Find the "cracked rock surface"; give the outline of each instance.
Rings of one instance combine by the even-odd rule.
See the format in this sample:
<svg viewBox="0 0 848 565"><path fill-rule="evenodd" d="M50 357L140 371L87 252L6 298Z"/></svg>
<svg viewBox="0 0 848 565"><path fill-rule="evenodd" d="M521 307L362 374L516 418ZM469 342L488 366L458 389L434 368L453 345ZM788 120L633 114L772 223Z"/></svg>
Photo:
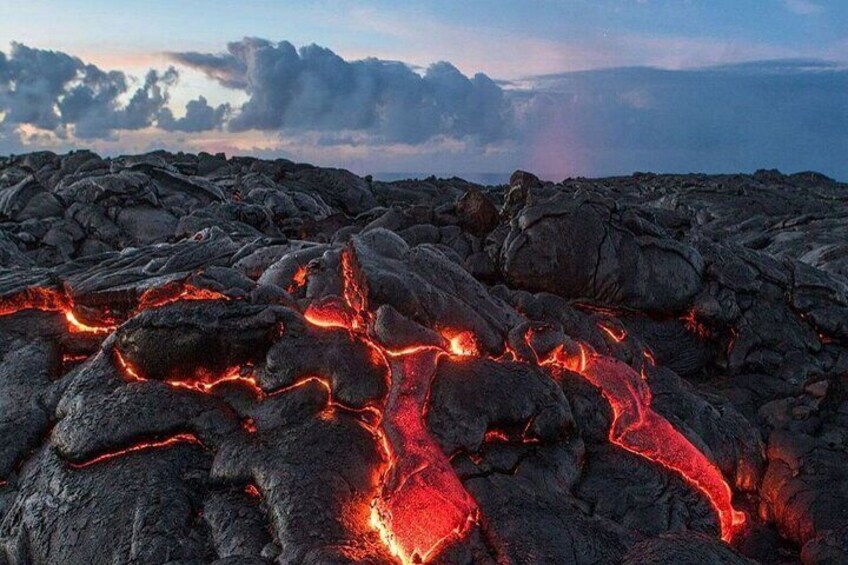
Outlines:
<svg viewBox="0 0 848 565"><path fill-rule="evenodd" d="M287 161L163 152L112 158L83 151L0 157L0 565L48 564L553 563L815 564L848 562L848 186L814 173L733 175L653 175L546 182L519 170L508 186L482 187L455 178L378 182L346 172ZM740 519L731 532L710 482L718 477ZM385 515L385 508L402 508L413 524ZM421 511L442 503L460 514ZM415 488L440 485L417 499ZM713 480L693 472L706 466Z"/></svg>

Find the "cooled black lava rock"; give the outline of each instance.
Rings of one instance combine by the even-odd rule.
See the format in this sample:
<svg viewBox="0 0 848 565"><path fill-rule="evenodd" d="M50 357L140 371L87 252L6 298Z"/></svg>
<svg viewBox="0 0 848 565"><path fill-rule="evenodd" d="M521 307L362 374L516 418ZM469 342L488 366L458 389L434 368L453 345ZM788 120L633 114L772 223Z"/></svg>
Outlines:
<svg viewBox="0 0 848 565"><path fill-rule="evenodd" d="M817 174L653 175L546 182L519 170L505 187L480 187L455 178L378 182L341 171L288 162L164 152L108 159L82 151L61 155L43 152L0 161L0 565L39 563L393 563L392 544L382 538L371 508L394 453L382 431L387 407L400 402L392 367L411 350L441 350L418 417L435 447L480 509L469 529L427 557L435 563L840 563L848 551L848 186ZM730 544L721 541L718 515L697 484L631 448L615 433L616 409L605 393L580 374L580 357L595 353L625 362L650 390L648 404L721 472L749 522Z"/></svg>

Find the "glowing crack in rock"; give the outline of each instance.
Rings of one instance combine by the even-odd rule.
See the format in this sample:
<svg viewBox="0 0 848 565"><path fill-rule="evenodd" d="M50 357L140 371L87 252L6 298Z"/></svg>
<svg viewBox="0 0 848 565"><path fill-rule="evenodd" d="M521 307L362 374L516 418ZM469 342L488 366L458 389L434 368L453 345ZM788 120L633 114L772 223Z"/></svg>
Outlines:
<svg viewBox="0 0 848 565"><path fill-rule="evenodd" d="M165 448L179 444L191 444L204 447L202 442L193 434L189 433L180 433L162 440L150 441L141 442L119 450L104 453L86 461L78 463L70 463L69 466L75 469L79 469L98 464L134 453L150 450Z"/></svg>
<svg viewBox="0 0 848 565"><path fill-rule="evenodd" d="M65 291L52 288L32 287L20 292L0 298L0 317L27 310L33 310L62 313L66 319L68 330L73 333L96 334L107 335L117 328L117 322L106 316L96 324L80 320L74 299ZM200 300L226 300L226 296L218 292L197 287L185 282L173 282L162 286L149 289L141 294L131 315L179 301Z"/></svg>
<svg viewBox="0 0 848 565"><path fill-rule="evenodd" d="M75 304L69 295L63 291L50 288L33 287L20 292L0 299L0 316L10 315L25 310L36 310L48 312L56 312L64 314L69 331L77 333L107 334L114 330L116 326L112 325L90 325L80 321L75 311Z"/></svg>

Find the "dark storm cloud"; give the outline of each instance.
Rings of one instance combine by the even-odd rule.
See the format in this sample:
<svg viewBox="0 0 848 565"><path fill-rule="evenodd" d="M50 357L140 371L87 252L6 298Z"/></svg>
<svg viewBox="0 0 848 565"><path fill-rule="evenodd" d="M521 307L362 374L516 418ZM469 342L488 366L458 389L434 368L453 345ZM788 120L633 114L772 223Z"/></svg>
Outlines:
<svg viewBox="0 0 848 565"><path fill-rule="evenodd" d="M10 56L0 52L0 111L5 114L2 123L5 129L20 124L28 124L40 129L52 131L61 137L66 135L68 126L73 126L74 136L83 139L108 138L117 130L136 130L155 125L160 118L174 129L194 128L186 131L199 131L203 124L208 129L219 126L226 108L213 109L210 116L205 111L206 101L191 101L187 106L192 115L175 121L166 105L168 101L168 88L176 84L178 73L173 67L163 72L150 70L141 85L132 92L129 78L120 71L104 71L63 52L35 49L13 42ZM124 104L120 101L126 94L130 99Z"/></svg>
<svg viewBox="0 0 848 565"><path fill-rule="evenodd" d="M228 53L218 55L199 53L174 53L176 62L200 70L226 87L244 89L250 97L228 123L231 131L254 130L359 130L378 135L388 141L419 143L438 135L460 138L470 136L484 142L500 139L508 132L510 106L501 88L484 74L467 77L449 63L441 62L430 66L422 76L403 63L373 59L346 61L330 50L311 44L298 50L290 42L273 43L264 39L248 38L228 44Z"/></svg>

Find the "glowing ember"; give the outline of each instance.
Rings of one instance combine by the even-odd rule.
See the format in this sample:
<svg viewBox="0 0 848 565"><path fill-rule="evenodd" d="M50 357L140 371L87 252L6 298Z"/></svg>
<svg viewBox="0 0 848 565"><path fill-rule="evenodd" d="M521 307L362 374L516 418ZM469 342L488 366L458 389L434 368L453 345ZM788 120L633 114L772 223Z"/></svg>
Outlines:
<svg viewBox="0 0 848 565"><path fill-rule="evenodd" d="M350 330L353 325L353 319L350 312L339 304L332 302L325 303L311 303L304 312L304 316L307 321L314 326L325 328L340 328Z"/></svg>
<svg viewBox="0 0 848 565"><path fill-rule="evenodd" d="M484 443L501 442L506 442L511 441L509 437L504 431L492 429L487 431L484 436Z"/></svg>
<svg viewBox="0 0 848 565"><path fill-rule="evenodd" d="M241 421L241 425L244 430L249 433L253 434L257 433L257 428L253 419L249 417Z"/></svg>
<svg viewBox="0 0 848 565"><path fill-rule="evenodd" d="M257 487L253 484L249 484L245 486L244 491L247 495L256 498L261 498L261 494Z"/></svg>
<svg viewBox="0 0 848 565"><path fill-rule="evenodd" d="M64 353L62 356L62 363L65 365L70 365L80 363L88 358L88 355L84 354L76 354Z"/></svg>
<svg viewBox="0 0 848 565"><path fill-rule="evenodd" d="M151 288L144 291L139 298L138 303L135 309L136 313L149 309L160 307L179 301L206 300L225 300L229 298L225 295L215 291L197 287L188 283L180 282L172 282L159 287Z"/></svg>
<svg viewBox="0 0 848 565"><path fill-rule="evenodd" d="M117 364L129 381L142 381L146 380L139 373L136 367L127 361L116 346L113 350Z"/></svg>
<svg viewBox="0 0 848 565"><path fill-rule="evenodd" d="M287 292L292 293L306 285L308 278L309 274L308 267L304 265L300 265L297 269L292 277L291 283L287 286Z"/></svg>
<svg viewBox="0 0 848 565"><path fill-rule="evenodd" d="M105 453L94 458L81 463L69 463L72 468L77 469L84 468L133 453L155 449L164 448L179 444L192 444L204 447L202 442L194 435L189 433L182 433L170 437L160 441L152 441L139 443L129 447L117 451Z"/></svg>
<svg viewBox="0 0 848 565"><path fill-rule="evenodd" d="M710 337L711 333L708 327L699 321L694 310L690 310L685 315L680 318L684 323L687 329L692 333L702 339L706 339Z"/></svg>
<svg viewBox="0 0 848 565"><path fill-rule="evenodd" d="M85 324L79 321L72 310L65 311L65 315L70 331L75 332L85 333L106 334L112 332L117 326L93 326Z"/></svg>
<svg viewBox="0 0 848 565"><path fill-rule="evenodd" d="M611 338L614 342L619 343L625 340L627 336L627 332L623 329L617 328L601 323L599 323L598 328Z"/></svg>
<svg viewBox="0 0 848 565"><path fill-rule="evenodd" d="M462 357L478 357L480 354L479 347L476 338L472 332L468 331L461 331L457 332L452 330L443 330L442 335L448 342L449 346L449 350L452 355Z"/></svg>

